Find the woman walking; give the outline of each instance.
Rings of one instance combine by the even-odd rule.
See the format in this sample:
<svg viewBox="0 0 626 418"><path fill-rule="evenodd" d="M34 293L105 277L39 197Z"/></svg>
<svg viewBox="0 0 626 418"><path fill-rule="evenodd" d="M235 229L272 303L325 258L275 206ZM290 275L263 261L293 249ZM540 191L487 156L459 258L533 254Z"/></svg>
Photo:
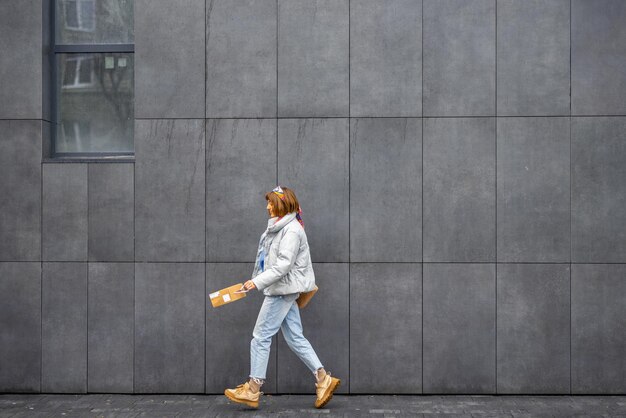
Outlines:
<svg viewBox="0 0 626 418"><path fill-rule="evenodd" d="M299 203L294 192L290 188L278 186L266 195L268 213L270 217L266 230L260 238L252 279L244 282L245 292L255 288L264 293L265 297L256 321L250 346L251 358L251 369L248 381L232 389L225 389L225 395L231 400L257 408L261 393L260 389L265 380L272 338L280 328L289 347L305 364L315 377L316 396L315 407L321 408L330 400L340 381L325 370L308 340L303 335L299 308L296 301L300 293L313 290L315 286L315 279Z"/></svg>

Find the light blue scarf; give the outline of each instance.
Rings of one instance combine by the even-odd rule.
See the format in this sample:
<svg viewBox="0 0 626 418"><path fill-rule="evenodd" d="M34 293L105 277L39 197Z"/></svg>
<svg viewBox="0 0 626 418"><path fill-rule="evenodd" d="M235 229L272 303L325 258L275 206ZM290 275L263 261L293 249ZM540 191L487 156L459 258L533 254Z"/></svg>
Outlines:
<svg viewBox="0 0 626 418"><path fill-rule="evenodd" d="M265 262L269 249L273 240L279 231L296 217L297 212L291 212L281 218L275 217L268 219L268 226L260 238L255 262L255 266L252 278L264 271L265 271Z"/></svg>

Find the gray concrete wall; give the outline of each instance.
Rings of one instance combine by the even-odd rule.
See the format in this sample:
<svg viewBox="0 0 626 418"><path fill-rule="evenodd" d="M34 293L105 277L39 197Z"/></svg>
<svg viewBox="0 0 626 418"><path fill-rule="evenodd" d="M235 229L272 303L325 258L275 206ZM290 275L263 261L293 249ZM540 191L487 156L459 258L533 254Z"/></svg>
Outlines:
<svg viewBox="0 0 626 418"><path fill-rule="evenodd" d="M320 292L302 313L304 329L327 369L344 380L341 393L626 394L626 2L615 0L245 0L135 0L135 160L127 163L102 162L59 163L45 159L50 120L47 104L46 7L39 0L0 0L0 392L218 393L244 380L249 370L249 341L262 298L259 293L215 311L207 301L207 293L250 277L257 243L266 221L264 194L278 183L294 188L300 200ZM269 366L266 393L314 393L313 378L277 334Z"/></svg>

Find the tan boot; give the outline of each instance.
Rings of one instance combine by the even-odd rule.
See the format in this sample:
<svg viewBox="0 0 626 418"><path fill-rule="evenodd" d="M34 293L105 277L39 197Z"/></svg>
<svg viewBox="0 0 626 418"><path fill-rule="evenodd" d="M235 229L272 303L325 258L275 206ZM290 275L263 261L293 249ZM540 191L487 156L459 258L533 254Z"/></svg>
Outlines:
<svg viewBox="0 0 626 418"><path fill-rule="evenodd" d="M340 383L340 379L331 376L331 372L327 372L325 377L323 381L316 383L316 390L317 398L315 402L315 408L321 408L329 402L333 395L333 393Z"/></svg>
<svg viewBox="0 0 626 418"><path fill-rule="evenodd" d="M232 389L226 389L224 393L232 402L242 403L254 408L258 408L260 395L264 392L259 391L253 394L248 381L243 384L239 384L236 388Z"/></svg>

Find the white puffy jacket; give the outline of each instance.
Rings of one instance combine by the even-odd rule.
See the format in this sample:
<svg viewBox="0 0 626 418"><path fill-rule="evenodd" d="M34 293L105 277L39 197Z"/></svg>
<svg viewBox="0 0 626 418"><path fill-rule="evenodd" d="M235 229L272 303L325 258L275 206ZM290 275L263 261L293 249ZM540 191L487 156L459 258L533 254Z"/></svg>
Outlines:
<svg viewBox="0 0 626 418"><path fill-rule="evenodd" d="M283 295L303 292L312 290L315 286L315 277L312 265L307 237L303 227L296 218L296 212L290 212L281 219L285 224L277 230L272 230L272 225L277 222L275 217L268 220L268 229L267 234L276 234L270 237L271 241L264 264L265 270L260 272L258 266L258 254L252 279L258 291L263 291L263 295Z"/></svg>

